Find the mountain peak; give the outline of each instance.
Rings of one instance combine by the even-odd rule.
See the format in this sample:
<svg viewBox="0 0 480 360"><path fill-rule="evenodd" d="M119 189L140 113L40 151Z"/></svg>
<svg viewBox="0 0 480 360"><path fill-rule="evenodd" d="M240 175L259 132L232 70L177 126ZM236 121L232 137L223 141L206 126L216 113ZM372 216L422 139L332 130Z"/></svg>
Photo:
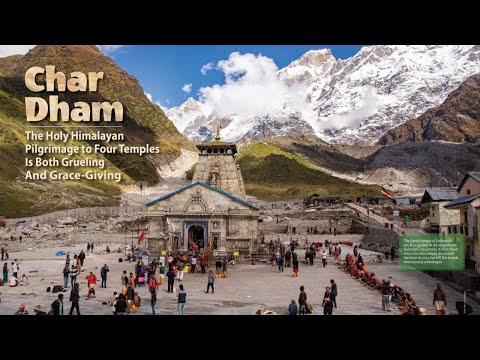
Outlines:
<svg viewBox="0 0 480 360"><path fill-rule="evenodd" d="M191 97L189 97L185 102L180 105L180 109L184 111L200 111L200 107L198 102L194 99Z"/></svg>
<svg viewBox="0 0 480 360"><path fill-rule="evenodd" d="M331 60L336 61L330 49L320 49L318 50L310 50L301 56L290 65L297 65L318 67Z"/></svg>

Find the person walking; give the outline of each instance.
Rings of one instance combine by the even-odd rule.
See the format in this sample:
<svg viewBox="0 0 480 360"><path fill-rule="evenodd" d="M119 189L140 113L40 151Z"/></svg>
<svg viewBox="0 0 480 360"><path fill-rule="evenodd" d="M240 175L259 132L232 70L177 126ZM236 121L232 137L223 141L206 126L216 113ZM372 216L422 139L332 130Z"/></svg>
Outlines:
<svg viewBox="0 0 480 360"><path fill-rule="evenodd" d="M129 284L135 288L136 288L136 286L138 282L137 282L135 277L133 273L131 271L129 279ZM137 278L138 280L138 277Z"/></svg>
<svg viewBox="0 0 480 360"><path fill-rule="evenodd" d="M298 301L299 305L299 314L304 315L305 315L305 311L306 305L307 296L304 290L304 286L301 286L300 289L300 293Z"/></svg>
<svg viewBox="0 0 480 360"><path fill-rule="evenodd" d="M180 284L179 286L179 290L177 295L178 299L178 314L180 315L184 315L184 311L185 307L187 294L185 290L184 289L183 284Z"/></svg>
<svg viewBox="0 0 480 360"><path fill-rule="evenodd" d="M101 269L101 280L102 278L101 284L101 288L106 288L107 286L107 273L110 271L107 265L108 264L104 264L104 265Z"/></svg>
<svg viewBox="0 0 480 360"><path fill-rule="evenodd" d="M72 287L73 288L76 283L77 276L78 274L78 270L76 265L72 264L70 272L71 285Z"/></svg>
<svg viewBox="0 0 480 360"><path fill-rule="evenodd" d="M178 270L177 274L178 278L179 281L183 281L184 269L185 264L183 263L185 262L182 261L178 262L177 270Z"/></svg>
<svg viewBox="0 0 480 360"><path fill-rule="evenodd" d="M89 299L92 292L94 295L94 291L89 290L95 288L97 281L97 279L95 275L91 272L90 272L88 276L85 277L86 281L87 279L87 284L88 290L87 299Z"/></svg>
<svg viewBox="0 0 480 360"><path fill-rule="evenodd" d="M445 314L447 303L445 292L440 283L437 283L437 287L435 291L434 290L433 305L434 306L436 311L436 315L445 315Z"/></svg>
<svg viewBox="0 0 480 360"><path fill-rule="evenodd" d="M85 252L82 250L84 249L82 249L79 254L78 257L80 259L80 263L81 267L83 267L85 256L86 258Z"/></svg>
<svg viewBox="0 0 480 360"><path fill-rule="evenodd" d="M390 255L391 261L394 261L395 257L395 250L393 246L392 246L390 251Z"/></svg>
<svg viewBox="0 0 480 360"><path fill-rule="evenodd" d="M331 298L331 289L330 287L326 287L326 290L324 294L324 298L322 304L322 305L324 309L324 315L332 315L333 313L333 304Z"/></svg>
<svg viewBox="0 0 480 360"><path fill-rule="evenodd" d="M18 278L18 272L19 268L16 262L11 262L11 270L13 274L14 277L17 278Z"/></svg>
<svg viewBox="0 0 480 360"><path fill-rule="evenodd" d="M291 252L289 249L287 252L286 250L285 257L285 267L290 267L291 253Z"/></svg>
<svg viewBox="0 0 480 360"><path fill-rule="evenodd" d="M167 276L168 286L167 292L173 292L175 276L175 274L173 270L173 266L172 269L169 270L166 275Z"/></svg>
<svg viewBox="0 0 480 360"><path fill-rule="evenodd" d="M5 262L3 268L3 282L6 283L8 282L8 264L9 263Z"/></svg>
<svg viewBox="0 0 480 360"><path fill-rule="evenodd" d="M122 275L121 276L121 281L123 286L128 286L129 278L127 274L126 270L124 270Z"/></svg>
<svg viewBox="0 0 480 360"><path fill-rule="evenodd" d="M278 265L279 272L283 272L284 270L284 261L282 256L280 256L277 261L277 265Z"/></svg>
<svg viewBox="0 0 480 360"><path fill-rule="evenodd" d="M93 254L94 248L94 244L92 241L91 247L90 251L91 249L91 254Z"/></svg>
<svg viewBox="0 0 480 360"><path fill-rule="evenodd" d="M195 271L197 263L197 259L195 255L193 255L193 257L191 259L191 268L190 272L193 273L195 273Z"/></svg>
<svg viewBox="0 0 480 360"><path fill-rule="evenodd" d="M388 260L388 257L390 252L388 246L386 246L384 251L385 259Z"/></svg>
<svg viewBox="0 0 480 360"><path fill-rule="evenodd" d="M214 292L214 286L215 276L213 274L212 270L210 270L208 276L207 290L206 293L209 293L210 286L212 289L212 295Z"/></svg>
<svg viewBox="0 0 480 360"><path fill-rule="evenodd" d="M200 263L201 269L201 273L204 274L206 273L206 268L205 270L206 264L206 258L204 254L203 253L200 257Z"/></svg>
<svg viewBox="0 0 480 360"><path fill-rule="evenodd" d="M298 309L297 305L296 304L295 300L291 300L291 302L288 307L289 316L290 315L297 315Z"/></svg>
<svg viewBox="0 0 480 360"><path fill-rule="evenodd" d="M108 303L108 305L112 307L112 311L113 315L116 315L116 310L115 306L118 299L118 294L115 290L113 293L113 294Z"/></svg>
<svg viewBox="0 0 480 360"><path fill-rule="evenodd" d="M337 285L333 279L330 280L331 286L330 299L332 304L336 309L337 307L336 298L338 294L338 290Z"/></svg>
<svg viewBox="0 0 480 360"><path fill-rule="evenodd" d="M327 264L327 255L326 250L324 250L321 256L322 260L323 267L325 267Z"/></svg>
<svg viewBox="0 0 480 360"><path fill-rule="evenodd" d="M90 243L87 243L87 254L89 254L91 246L90 247Z"/></svg>
<svg viewBox="0 0 480 360"><path fill-rule="evenodd" d="M148 282L148 287L151 294L156 296L159 284L158 283L157 278L156 280L154 273L150 274L150 278Z"/></svg>
<svg viewBox="0 0 480 360"><path fill-rule="evenodd" d="M68 288L69 275L70 271L68 264L67 266L66 264L63 270L64 284L64 289Z"/></svg>
<svg viewBox="0 0 480 360"><path fill-rule="evenodd" d="M71 291L70 298L71 299L69 299L72 303L69 315L73 315L73 310L76 309L77 315L80 315L79 305L80 295L80 290L79 285L77 282Z"/></svg>
<svg viewBox="0 0 480 360"><path fill-rule="evenodd" d="M52 315L63 315L63 294L59 294L57 299L51 304L51 309Z"/></svg>
<svg viewBox="0 0 480 360"><path fill-rule="evenodd" d="M299 270L299 266L298 261L296 257L294 257L292 262L293 268L292 276L294 277L298 277Z"/></svg>
<svg viewBox="0 0 480 360"><path fill-rule="evenodd" d="M223 275L222 276L223 278L227 278L227 268L228 262L227 264L227 259L228 258L224 257L222 264Z"/></svg>
<svg viewBox="0 0 480 360"><path fill-rule="evenodd" d="M156 316L155 307L157 299L156 293L151 293L151 303L152 315Z"/></svg>
<svg viewBox="0 0 480 360"><path fill-rule="evenodd" d="M164 263L160 263L159 274L159 285L163 285L165 276L165 268L163 264Z"/></svg>
<svg viewBox="0 0 480 360"><path fill-rule="evenodd" d="M77 268L79 274L80 272L81 274L81 262L80 258L76 255L74 255L74 262Z"/></svg>

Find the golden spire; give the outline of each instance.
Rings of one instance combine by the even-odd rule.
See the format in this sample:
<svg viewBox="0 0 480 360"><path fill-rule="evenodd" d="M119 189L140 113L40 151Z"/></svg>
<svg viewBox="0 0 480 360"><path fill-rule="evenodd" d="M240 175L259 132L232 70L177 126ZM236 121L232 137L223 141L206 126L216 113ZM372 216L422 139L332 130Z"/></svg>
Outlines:
<svg viewBox="0 0 480 360"><path fill-rule="evenodd" d="M220 127L217 127L216 129L216 133L215 140L216 142L220 142Z"/></svg>

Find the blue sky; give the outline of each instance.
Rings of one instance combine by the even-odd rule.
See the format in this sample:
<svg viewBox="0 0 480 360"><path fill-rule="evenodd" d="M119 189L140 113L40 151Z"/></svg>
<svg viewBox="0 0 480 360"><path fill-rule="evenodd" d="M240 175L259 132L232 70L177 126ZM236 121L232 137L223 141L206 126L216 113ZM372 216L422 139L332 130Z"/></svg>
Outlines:
<svg viewBox="0 0 480 360"><path fill-rule="evenodd" d="M190 96L198 99L198 90L202 87L224 83L224 74L218 70L210 70L204 76L200 71L203 65L212 62L216 63L221 60L227 59L232 52L259 54L273 59L278 68L282 68L309 50L315 49L330 48L335 57L344 59L352 56L360 50L361 45L256 45L252 46L244 45L239 46L227 45L137 45L121 47L109 53L118 65L138 79L146 92L152 95L153 100L158 102L167 107L178 106ZM192 83L190 94L181 90L183 86Z"/></svg>

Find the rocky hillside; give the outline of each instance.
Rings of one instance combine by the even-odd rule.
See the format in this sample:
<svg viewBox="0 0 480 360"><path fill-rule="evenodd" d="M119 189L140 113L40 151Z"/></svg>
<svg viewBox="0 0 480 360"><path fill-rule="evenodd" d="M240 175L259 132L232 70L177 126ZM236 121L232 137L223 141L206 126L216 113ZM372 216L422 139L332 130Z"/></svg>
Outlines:
<svg viewBox="0 0 480 360"><path fill-rule="evenodd" d="M138 81L133 77L118 67L110 57L104 55L94 46L69 45L37 46L23 56L12 56L0 60L0 214L7 217L32 215L44 212L74 207L101 205L113 205L117 203L117 196L121 193L120 185L112 181L40 182L28 182L24 180L25 166L25 134L26 126L24 98L28 96L40 96L46 98L52 93L32 93L25 87L24 78L26 70L33 66L55 65L56 71L62 71L68 76L71 72L78 71L85 73L104 71L104 79L99 82L97 92L58 93L59 101L66 101L72 109L75 101L84 101L88 103L95 101L121 102L124 107L124 119L122 131L125 135L125 144L131 146L143 146L147 144L160 147L161 153L157 155L142 156L135 154L121 154L97 155L98 158L106 159L107 166L105 170L122 172L123 184L134 184L141 181L147 184L154 184L160 180L157 169L173 161L180 155L181 146L192 148L190 142L186 142L160 108L148 100ZM56 125L57 129L69 130L62 127L62 123L49 123L43 125ZM98 131L114 132L113 129L98 128ZM81 145L87 143L79 141L70 145ZM43 128L36 128L36 132L44 132ZM83 126L79 122L75 126ZM62 171L72 171L67 168Z"/></svg>
<svg viewBox="0 0 480 360"><path fill-rule="evenodd" d="M239 146L239 162L245 184L245 188L248 195L256 196L261 199L274 200L301 199L314 193L329 196L343 196L348 197L370 195L379 196L380 187L364 185L333 176L323 171L313 162L308 161L307 159L292 152L285 151L283 148L302 146L303 141L291 141L291 139L276 139L270 142L250 142ZM331 156L338 156L338 159L347 159L345 155L331 152ZM352 163L344 164L338 166L356 166ZM312 148L321 145L313 143ZM326 149L325 153L330 152Z"/></svg>
<svg viewBox="0 0 480 360"><path fill-rule="evenodd" d="M432 108L428 110L420 116L409 121L388 131L378 142L382 145L412 141L425 141L440 140L459 143L464 142L476 144L480 144L480 73L470 77L455 90L449 94L447 98L440 106Z"/></svg>
<svg viewBox="0 0 480 360"><path fill-rule="evenodd" d="M374 191L381 186L385 186L400 196L420 195L426 187L441 187L459 183L466 172L480 169L480 145L466 144L456 144L437 142L410 142L388 146L361 147L356 155L350 146L331 145L313 136L301 138L286 136L267 139L262 142L249 142L239 147L242 172L247 169L244 175L247 188L262 198L262 191L267 192L268 187L261 184L269 184L264 179L268 179L274 183L277 176L285 176L286 180L292 175L290 169L295 169L294 174L299 170L303 177L285 181L291 192L298 198L316 188L328 195L337 195L343 188L352 189L358 186L357 191L362 193L367 185L374 185ZM315 179L322 179L326 186L315 182ZM249 162L255 165L251 172ZM328 186L336 181L338 186ZM317 186L311 186L310 181L314 182Z"/></svg>
<svg viewBox="0 0 480 360"><path fill-rule="evenodd" d="M388 146L383 147L365 160L365 174L372 174L383 169L387 176L389 168L398 173L407 173L414 174L413 178L409 179L410 184L419 187L441 187L450 186L453 184L458 185L463 178L466 172L473 171L480 169L480 145L466 144L457 144L437 142L405 142L405 143Z"/></svg>

